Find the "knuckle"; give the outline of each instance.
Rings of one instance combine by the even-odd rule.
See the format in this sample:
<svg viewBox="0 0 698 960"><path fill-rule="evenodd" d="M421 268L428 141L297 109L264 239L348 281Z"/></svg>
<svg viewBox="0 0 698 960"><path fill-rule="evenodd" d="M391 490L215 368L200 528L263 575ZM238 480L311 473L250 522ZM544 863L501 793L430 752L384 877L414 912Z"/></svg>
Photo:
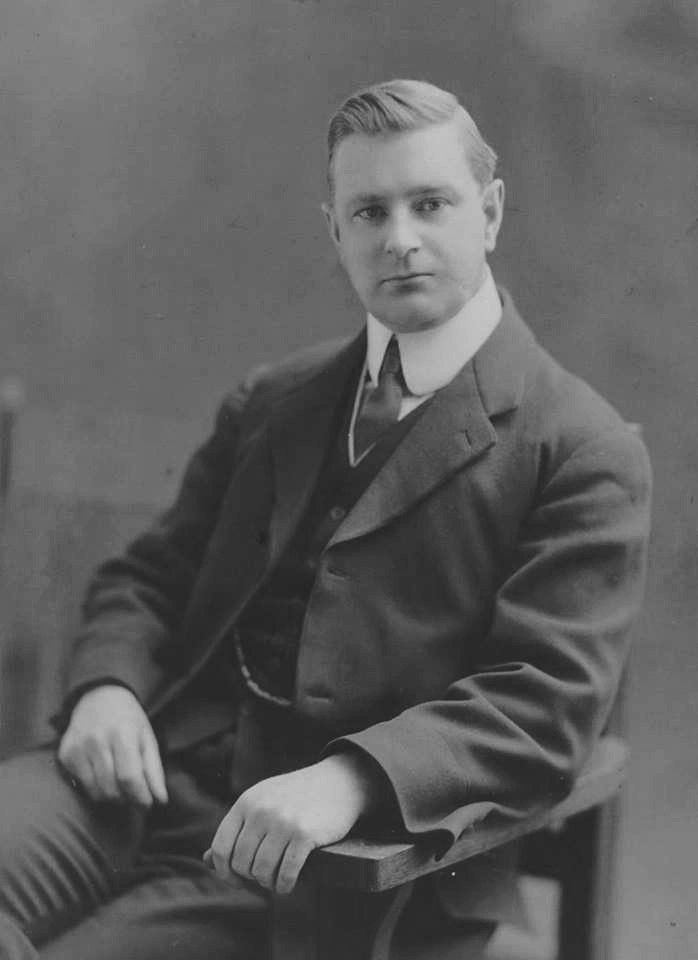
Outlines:
<svg viewBox="0 0 698 960"><path fill-rule="evenodd" d="M252 790L241 797L241 810L247 818L257 815L267 807L267 802L264 797Z"/></svg>
<svg viewBox="0 0 698 960"><path fill-rule="evenodd" d="M114 749L123 758L125 763L133 763L140 752L136 740L130 735L128 730L118 728L111 733L110 741Z"/></svg>
<svg viewBox="0 0 698 960"><path fill-rule="evenodd" d="M121 727L118 727L111 732L110 737L110 741L115 748L122 750L126 750L128 745L128 739L124 734L124 732Z"/></svg>
<svg viewBox="0 0 698 960"><path fill-rule="evenodd" d="M86 747L91 748L101 745L103 741L103 732L98 728L89 728L91 729L85 730L78 734L79 738Z"/></svg>
<svg viewBox="0 0 698 960"><path fill-rule="evenodd" d="M311 829L306 825L302 823L295 823L293 829L293 837L298 847L305 848L314 846L314 841ZM300 852L296 851L294 853L294 858L298 858Z"/></svg>
<svg viewBox="0 0 698 960"><path fill-rule="evenodd" d="M289 811L279 810L275 810L269 814L272 817L275 824L286 833L296 833L298 826L296 818Z"/></svg>
<svg viewBox="0 0 698 960"><path fill-rule="evenodd" d="M248 813L246 821L256 834L265 834L271 830L276 822L276 819L273 812L264 807L256 807Z"/></svg>

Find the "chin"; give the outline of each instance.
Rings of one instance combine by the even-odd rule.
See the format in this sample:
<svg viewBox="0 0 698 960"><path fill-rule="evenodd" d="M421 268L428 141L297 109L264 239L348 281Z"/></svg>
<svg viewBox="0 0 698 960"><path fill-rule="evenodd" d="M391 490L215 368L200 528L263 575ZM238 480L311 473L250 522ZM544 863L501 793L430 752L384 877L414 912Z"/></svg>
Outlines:
<svg viewBox="0 0 698 960"><path fill-rule="evenodd" d="M370 312L386 326L394 332L414 332L436 326L441 322L439 318L440 314L433 304L426 302L416 302L411 304L402 303L398 308L394 303L380 309L382 305L370 308Z"/></svg>
<svg viewBox="0 0 698 960"><path fill-rule="evenodd" d="M432 309L425 309L419 310L415 310L407 312L392 312L386 315L384 324L395 332L416 332L432 328L438 326L443 322L441 316Z"/></svg>

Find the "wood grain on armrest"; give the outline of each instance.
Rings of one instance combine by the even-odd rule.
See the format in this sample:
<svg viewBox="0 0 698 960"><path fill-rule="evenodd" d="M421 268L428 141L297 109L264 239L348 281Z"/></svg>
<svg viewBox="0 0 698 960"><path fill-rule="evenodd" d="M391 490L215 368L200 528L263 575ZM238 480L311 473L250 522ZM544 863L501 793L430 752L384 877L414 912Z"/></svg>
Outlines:
<svg viewBox="0 0 698 960"><path fill-rule="evenodd" d="M307 868L316 882L343 888L371 892L383 891L482 853L490 849L547 827L553 826L568 817L605 802L617 793L625 780L628 754L628 748L622 739L609 735L601 739L570 794L560 803L514 823L489 827L486 821L463 834L441 859L435 860L432 845L427 842L378 843L357 838L351 838L312 852Z"/></svg>

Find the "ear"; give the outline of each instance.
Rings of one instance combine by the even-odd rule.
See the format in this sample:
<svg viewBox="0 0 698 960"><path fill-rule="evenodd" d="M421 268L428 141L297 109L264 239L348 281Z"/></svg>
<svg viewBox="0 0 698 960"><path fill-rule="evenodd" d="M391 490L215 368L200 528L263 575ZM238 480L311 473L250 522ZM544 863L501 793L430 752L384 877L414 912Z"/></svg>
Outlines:
<svg viewBox="0 0 698 960"><path fill-rule="evenodd" d="M484 239L486 253L494 251L503 216L505 196L505 188L502 179L494 179L483 189L481 197L483 211L485 219L485 234Z"/></svg>
<svg viewBox="0 0 698 960"><path fill-rule="evenodd" d="M329 203L323 201L321 208L325 218L331 240L339 252L341 245L339 227L333 206Z"/></svg>

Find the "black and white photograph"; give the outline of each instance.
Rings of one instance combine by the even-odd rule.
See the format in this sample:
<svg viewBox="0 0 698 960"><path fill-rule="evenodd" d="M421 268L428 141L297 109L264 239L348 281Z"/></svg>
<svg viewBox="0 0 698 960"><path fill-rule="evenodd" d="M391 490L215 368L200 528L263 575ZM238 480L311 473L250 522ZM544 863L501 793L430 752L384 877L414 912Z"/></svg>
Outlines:
<svg viewBox="0 0 698 960"><path fill-rule="evenodd" d="M698 6L690 0L232 0L14 0L0 18L0 960L694 960L698 955L698 440Z"/></svg>

